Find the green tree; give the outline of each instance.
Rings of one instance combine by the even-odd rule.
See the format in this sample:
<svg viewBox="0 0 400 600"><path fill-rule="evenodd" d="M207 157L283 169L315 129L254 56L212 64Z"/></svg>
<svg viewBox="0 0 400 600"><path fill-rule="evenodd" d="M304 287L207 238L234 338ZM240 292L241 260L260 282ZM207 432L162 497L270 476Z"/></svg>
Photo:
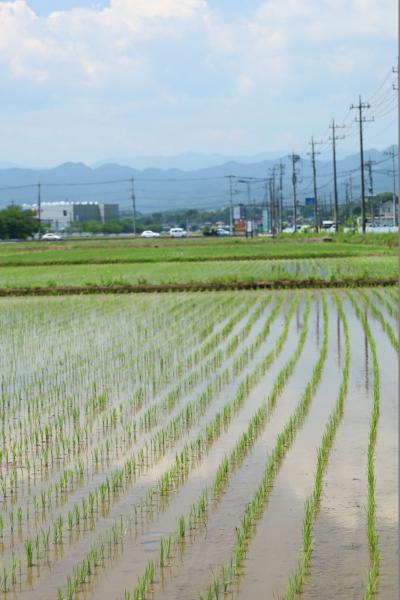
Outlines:
<svg viewBox="0 0 400 600"><path fill-rule="evenodd" d="M7 239L25 239L38 231L38 222L33 211L29 210L25 210L16 205L11 205L0 211L0 238Z"/></svg>

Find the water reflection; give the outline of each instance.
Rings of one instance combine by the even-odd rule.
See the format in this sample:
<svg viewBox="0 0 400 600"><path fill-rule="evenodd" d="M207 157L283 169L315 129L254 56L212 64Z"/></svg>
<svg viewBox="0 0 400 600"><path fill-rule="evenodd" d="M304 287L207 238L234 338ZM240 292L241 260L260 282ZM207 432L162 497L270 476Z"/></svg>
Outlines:
<svg viewBox="0 0 400 600"><path fill-rule="evenodd" d="M340 369L341 363L341 321L339 311L337 311L337 350L338 366Z"/></svg>
<svg viewBox="0 0 400 600"><path fill-rule="evenodd" d="M364 351L365 365L364 370L365 384L365 388L368 393L370 385L369 378L369 354L368 341L367 334L365 328L363 328L364 342ZM365 306L364 311L365 322L368 324L368 312L366 307Z"/></svg>

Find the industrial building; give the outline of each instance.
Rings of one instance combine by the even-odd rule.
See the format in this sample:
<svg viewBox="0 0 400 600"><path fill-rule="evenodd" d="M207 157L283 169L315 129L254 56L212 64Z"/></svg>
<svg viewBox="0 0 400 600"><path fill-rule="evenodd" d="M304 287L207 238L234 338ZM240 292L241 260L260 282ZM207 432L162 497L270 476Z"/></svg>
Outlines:
<svg viewBox="0 0 400 600"><path fill-rule="evenodd" d="M115 220L119 218L119 205L112 203L82 202L42 202L40 206L40 214L42 224L58 232L62 232L72 224L78 222L99 221L104 223ZM23 206L28 208L38 213L38 205Z"/></svg>

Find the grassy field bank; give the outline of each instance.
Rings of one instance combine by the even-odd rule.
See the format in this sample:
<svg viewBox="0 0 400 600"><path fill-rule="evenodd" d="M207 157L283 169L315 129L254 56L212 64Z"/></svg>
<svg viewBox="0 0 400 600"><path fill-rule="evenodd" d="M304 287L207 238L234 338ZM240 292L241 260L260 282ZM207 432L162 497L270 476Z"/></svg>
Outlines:
<svg viewBox="0 0 400 600"><path fill-rule="evenodd" d="M321 238L310 238L306 237L277 239L263 238L248 239L244 238L221 239L195 238L176 240L162 238L158 240L130 239L77 240L72 241L64 240L59 243L50 242L4 243L0 245L0 265L80 264L91 263L101 264L112 262L165 262L231 260L264 260L278 258L340 257L379 255L395 255L397 249L396 238L388 234L386 237L368 236L364 239L360 236L341 237L325 243Z"/></svg>
<svg viewBox="0 0 400 600"><path fill-rule="evenodd" d="M398 275L398 266L396 251L388 239L375 239L370 235L366 240L324 242L317 238L285 239L263 239L247 240L243 238L224 240L215 239L159 240L107 240L65 241L56 245L44 243L6 244L0 246L0 289L8 290L22 288L47 288L51 290L69 287L101 287L186 284L203 284L218 286L225 284L249 284L297 282L342 282L344 286L355 282L376 283L395 282Z"/></svg>

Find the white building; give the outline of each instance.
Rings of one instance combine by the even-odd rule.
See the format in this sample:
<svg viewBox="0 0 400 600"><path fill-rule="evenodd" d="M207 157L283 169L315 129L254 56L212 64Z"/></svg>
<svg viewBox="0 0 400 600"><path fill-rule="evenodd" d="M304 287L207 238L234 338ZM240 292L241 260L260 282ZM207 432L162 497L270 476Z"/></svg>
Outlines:
<svg viewBox="0 0 400 600"><path fill-rule="evenodd" d="M104 223L119 218L119 208L118 204L90 202L63 202L41 202L41 223L60 233L75 222L100 221ZM28 208L38 213L38 204L27 206L23 208Z"/></svg>

